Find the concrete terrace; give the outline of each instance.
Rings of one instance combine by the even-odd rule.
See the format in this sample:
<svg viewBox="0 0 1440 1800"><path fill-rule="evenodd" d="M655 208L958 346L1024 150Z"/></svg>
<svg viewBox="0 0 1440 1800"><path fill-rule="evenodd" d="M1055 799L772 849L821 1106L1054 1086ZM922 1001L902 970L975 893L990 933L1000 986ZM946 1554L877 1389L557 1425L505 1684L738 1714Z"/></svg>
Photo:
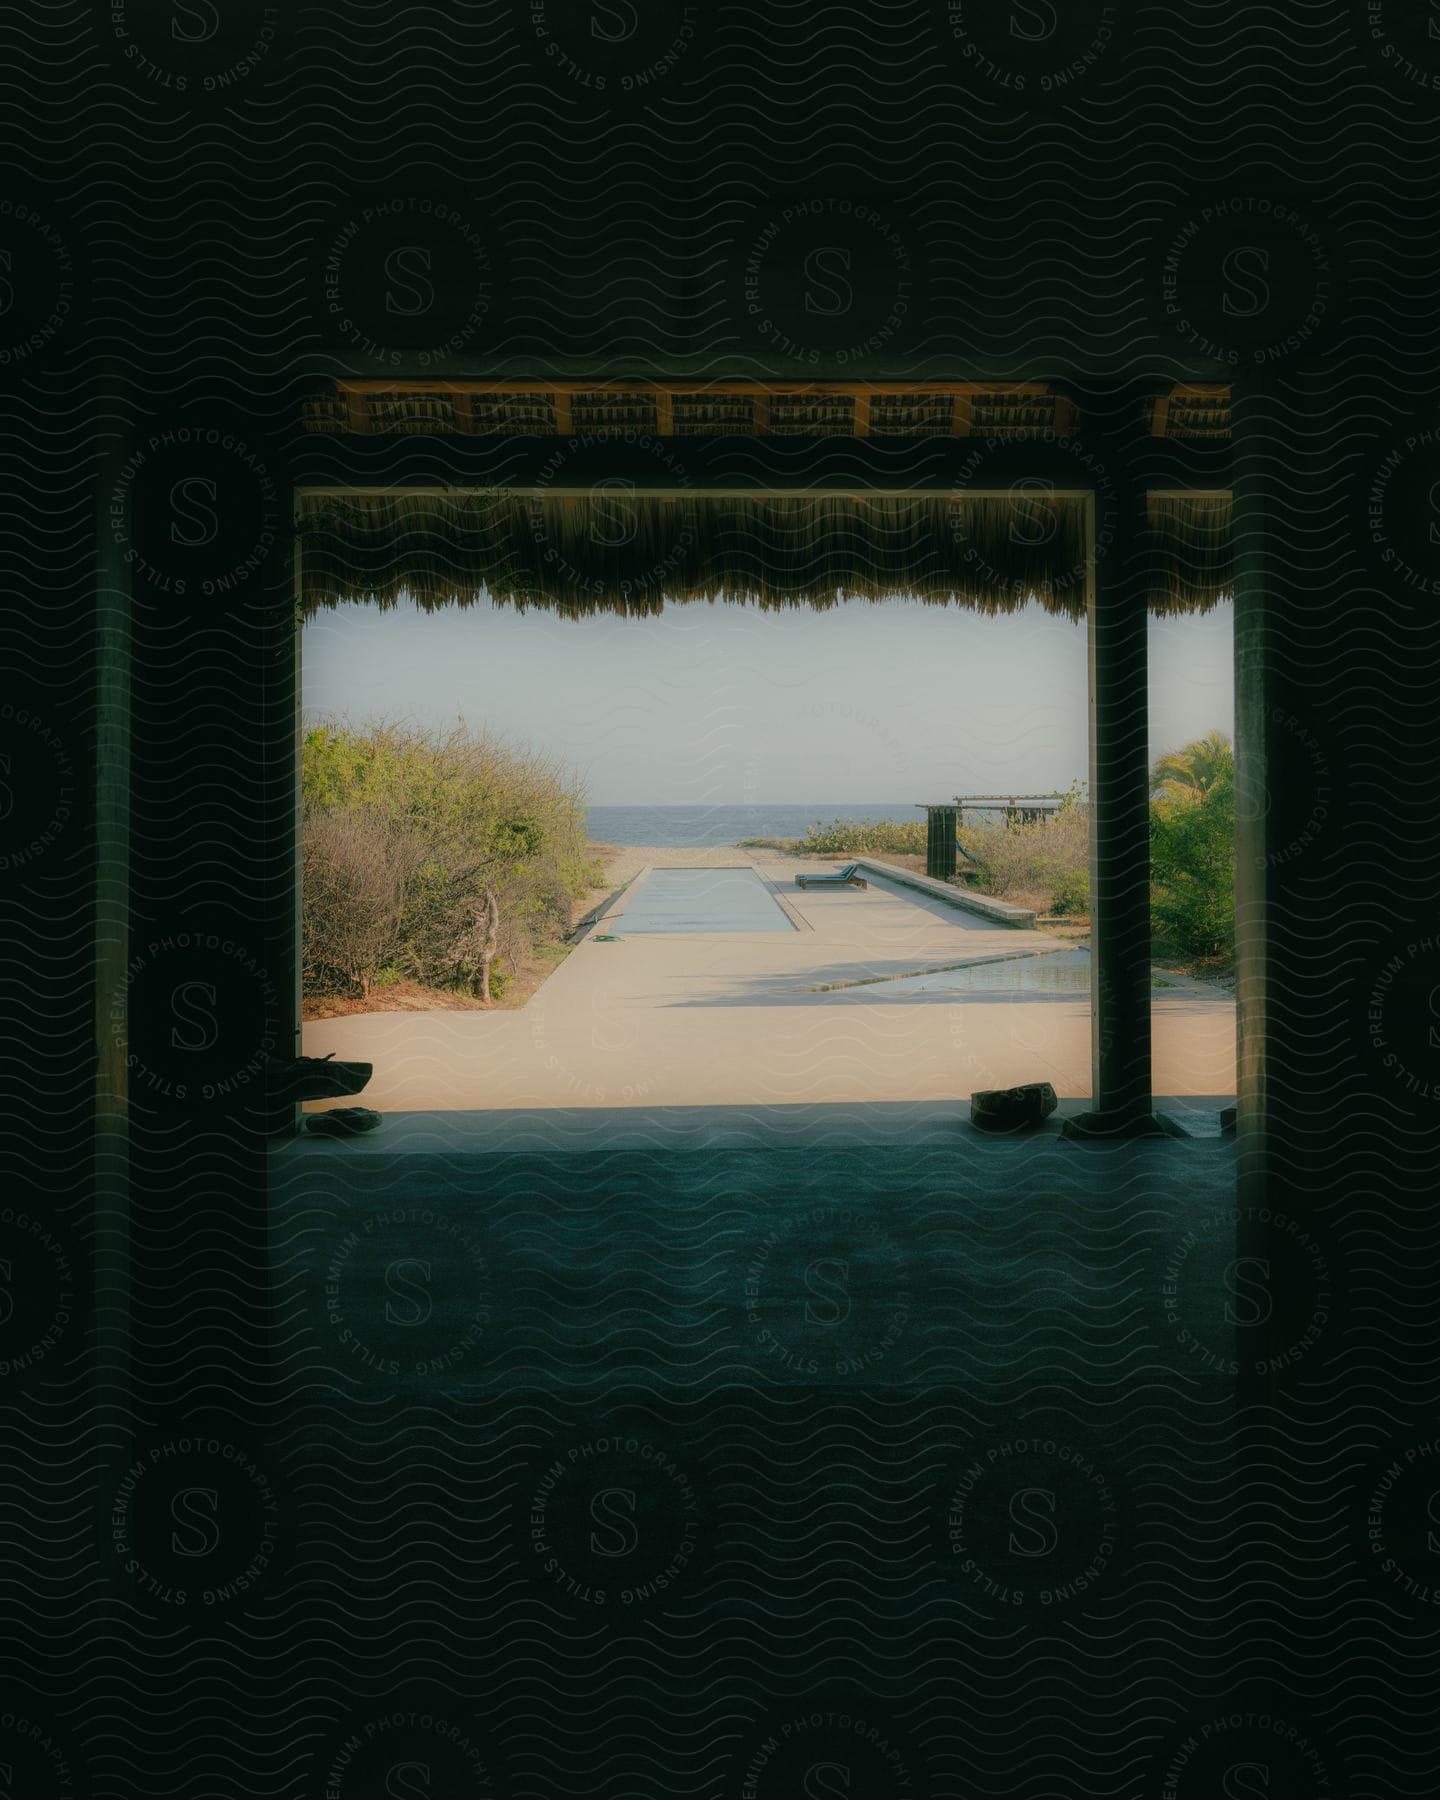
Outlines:
<svg viewBox="0 0 1440 1800"><path fill-rule="evenodd" d="M528 1113L548 1109L800 1108L952 1104L977 1088L1049 1079L1063 1098L1078 1101L1090 1093L1091 1026L1086 955L1042 932L997 925L868 869L870 890L796 888L796 871L816 872L815 860L728 849L713 852L628 850L610 869L619 880L642 866L752 867L776 899L775 929L625 937L625 910L639 883L586 936L524 1008L516 1011L374 1014L307 1023L305 1052L373 1060L377 1069L362 1102L387 1113ZM1228 993L1196 982L1154 990L1155 1093L1164 1096L1213 1097L1234 1093L1234 1004Z"/></svg>

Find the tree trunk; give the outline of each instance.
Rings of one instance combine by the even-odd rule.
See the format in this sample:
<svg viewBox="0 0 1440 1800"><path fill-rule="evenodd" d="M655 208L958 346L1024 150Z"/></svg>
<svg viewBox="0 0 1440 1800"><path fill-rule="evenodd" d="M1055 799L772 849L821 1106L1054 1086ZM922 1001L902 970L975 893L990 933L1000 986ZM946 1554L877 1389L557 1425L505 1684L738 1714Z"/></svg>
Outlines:
<svg viewBox="0 0 1440 1800"><path fill-rule="evenodd" d="M498 904L493 890L487 886L484 890L485 904L485 935L481 952L479 998L485 1006L492 1004L491 987L491 966L497 949L498 933Z"/></svg>

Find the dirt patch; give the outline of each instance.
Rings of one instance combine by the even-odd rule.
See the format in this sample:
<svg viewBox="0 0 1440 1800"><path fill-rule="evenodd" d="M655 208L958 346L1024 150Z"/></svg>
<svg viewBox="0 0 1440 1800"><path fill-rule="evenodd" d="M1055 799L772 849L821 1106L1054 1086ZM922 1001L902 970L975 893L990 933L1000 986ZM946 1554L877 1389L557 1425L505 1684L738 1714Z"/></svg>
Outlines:
<svg viewBox="0 0 1440 1800"><path fill-rule="evenodd" d="M488 1009L469 991L457 988L436 988L412 981L395 982L377 990L365 999L330 996L307 997L302 1007L302 1020L309 1021L379 1013L418 1013L516 1010L522 1008L569 952L569 944L541 946L515 970L508 972L502 995Z"/></svg>
<svg viewBox="0 0 1440 1800"><path fill-rule="evenodd" d="M1042 914L1036 919L1036 927L1048 936L1059 938L1077 947L1087 945L1091 934L1091 927L1088 917L1077 915L1046 916Z"/></svg>
<svg viewBox="0 0 1440 1800"><path fill-rule="evenodd" d="M365 999L336 996L313 996L305 998L301 1017L306 1021L376 1013L384 1013L485 1010L477 999L461 990L432 988L419 983L406 981L393 983L378 989Z"/></svg>
<svg viewBox="0 0 1440 1800"><path fill-rule="evenodd" d="M1157 952L1152 959L1152 976L1176 975L1217 988L1233 996L1237 987L1235 968L1232 958L1189 960L1176 958Z"/></svg>

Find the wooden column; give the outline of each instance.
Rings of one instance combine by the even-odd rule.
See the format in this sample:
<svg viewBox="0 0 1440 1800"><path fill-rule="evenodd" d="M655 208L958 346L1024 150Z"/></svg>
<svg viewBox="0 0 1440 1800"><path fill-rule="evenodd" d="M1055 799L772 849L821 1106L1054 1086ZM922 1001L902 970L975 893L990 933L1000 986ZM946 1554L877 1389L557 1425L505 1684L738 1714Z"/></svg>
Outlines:
<svg viewBox="0 0 1440 1800"><path fill-rule="evenodd" d="M927 819L927 850L926 873L930 878L949 881L956 873L958 830L958 808L953 805L926 805Z"/></svg>
<svg viewBox="0 0 1440 1800"><path fill-rule="evenodd" d="M1267 761L1267 587L1264 562L1267 447L1264 385L1256 374L1236 385L1234 400L1235 463L1232 529L1234 552L1234 637L1236 797L1236 1118L1239 1192L1242 1205L1258 1206L1268 1198L1268 1076L1265 1020L1268 980L1267 933L1271 865L1267 856L1271 826ZM1254 1249L1242 1232L1242 1248Z"/></svg>
<svg viewBox="0 0 1440 1800"><path fill-rule="evenodd" d="M1148 687L1148 610L1139 553L1145 494L1137 487L1121 482L1105 554L1096 556L1097 496L1087 498L1087 582L1091 855L1092 1109L1065 1124L1065 1135L1081 1139L1171 1135L1179 1130L1153 1111L1151 1034Z"/></svg>
<svg viewBox="0 0 1440 1800"><path fill-rule="evenodd" d="M303 596L302 554L297 533L292 530L273 556L272 604L266 609L265 759L270 773L266 782L267 856L271 858L274 899L270 913L267 962L289 1005L288 1029L277 1043L275 1055L283 1059L301 1054L303 989L302 968L303 913L300 875L302 720L301 611ZM270 1102L267 1107L266 1130L273 1135L292 1135L299 1129L301 1106L291 1102ZM294 520L296 503L287 470L281 482L277 506L287 520Z"/></svg>
<svg viewBox="0 0 1440 1800"><path fill-rule="evenodd" d="M95 964L95 1291L94 1304L97 1405L116 1433L116 1442L126 1446L131 1374L131 1268L129 1078L124 1047L128 1034L126 975L130 949L131 660L131 573L112 531L108 506L122 479L131 435L124 421L130 406L123 376L107 368L101 389L112 422L100 444L96 473Z"/></svg>
<svg viewBox="0 0 1440 1800"><path fill-rule="evenodd" d="M137 559L129 568L131 627L127 1015L119 1040L127 1058L132 1288L135 1295L129 1366L138 1410L157 1420L239 1407L266 1387L273 1348L266 1188L270 1125L265 1058L287 1053L293 1030L292 932L294 775L292 530L285 443L265 440L252 417L194 410L174 395L152 395L138 411L133 470L117 513ZM176 1377L175 1343L186 1345L186 1379Z"/></svg>

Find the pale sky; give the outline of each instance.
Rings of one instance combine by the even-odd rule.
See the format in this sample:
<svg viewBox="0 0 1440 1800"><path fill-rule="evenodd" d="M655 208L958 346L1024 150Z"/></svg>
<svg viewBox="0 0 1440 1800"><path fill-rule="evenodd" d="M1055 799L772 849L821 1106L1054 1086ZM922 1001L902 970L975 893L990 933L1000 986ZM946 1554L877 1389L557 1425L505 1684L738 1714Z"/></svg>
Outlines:
<svg viewBox="0 0 1440 1800"><path fill-rule="evenodd" d="M595 615L579 620L482 604L425 615L406 605L385 613L365 604L322 612L304 628L303 659L305 712L480 727L555 753L581 773L592 805L922 802L954 794L1059 791L1087 773L1085 629L1031 607L1007 617L907 602L856 602L819 614L803 608L774 613L729 603L675 605L653 619ZM1151 756L1217 728L1230 733L1233 715L1232 609L1227 602L1204 616L1151 621Z"/></svg>

